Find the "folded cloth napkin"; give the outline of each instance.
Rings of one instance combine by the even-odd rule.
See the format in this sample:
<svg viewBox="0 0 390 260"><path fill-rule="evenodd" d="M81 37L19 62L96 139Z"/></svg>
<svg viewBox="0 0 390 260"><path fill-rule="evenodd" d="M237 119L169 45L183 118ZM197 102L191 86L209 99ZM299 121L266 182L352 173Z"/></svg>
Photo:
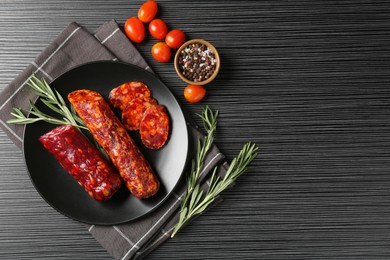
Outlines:
<svg viewBox="0 0 390 260"><path fill-rule="evenodd" d="M30 109L28 100L33 100L37 97L27 90L26 83L33 73L45 78L49 82L73 67L84 63L101 60L118 60L136 65L150 71L151 69L143 58L122 32L116 22L112 20L102 25L93 35L75 23L69 24L39 56L14 80L4 89L0 96L0 125L14 143L20 148L22 147L24 125L7 124L6 121L11 118L10 113L15 106L26 110ZM116 259L131 259L140 258L149 253L160 244L169 238L174 226L178 220L178 212L180 205L180 201L186 188L184 179L179 184L172 194L159 208L139 219L125 224L110 226L87 225L88 230L105 249ZM216 166L222 164L218 171L221 176L226 172L227 164L216 146L213 146L206 158L201 176L203 187L207 187L207 179L211 170ZM191 118L187 117L190 140L190 158L193 158L196 140L204 135L197 129Z"/></svg>

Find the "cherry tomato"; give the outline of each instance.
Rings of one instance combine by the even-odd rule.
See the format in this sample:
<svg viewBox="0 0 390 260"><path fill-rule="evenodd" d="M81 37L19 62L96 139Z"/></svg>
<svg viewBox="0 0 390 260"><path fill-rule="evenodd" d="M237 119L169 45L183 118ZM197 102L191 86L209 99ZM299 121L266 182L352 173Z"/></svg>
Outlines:
<svg viewBox="0 0 390 260"><path fill-rule="evenodd" d="M142 42L145 36L145 29L143 24L138 18L134 17L128 19L127 20L124 27L125 33L130 39L132 41L138 43Z"/></svg>
<svg viewBox="0 0 390 260"><path fill-rule="evenodd" d="M165 42L170 48L175 49L179 48L184 42L185 40L185 36L184 32L178 29L173 29L175 30L171 30L166 36Z"/></svg>
<svg viewBox="0 0 390 260"><path fill-rule="evenodd" d="M184 90L184 96L187 101L191 103L195 103L201 101L204 97L206 93L206 91L204 87L199 85L188 85Z"/></svg>
<svg viewBox="0 0 390 260"><path fill-rule="evenodd" d="M157 61L162 62L167 62L170 60L171 54L171 49L163 42L159 42L155 44L154 44L152 48L152 55Z"/></svg>
<svg viewBox="0 0 390 260"><path fill-rule="evenodd" d="M155 16L156 15L158 10L158 6L156 2L154 0L150 0L146 2L140 7L138 14L138 17L142 22L147 23L151 21Z"/></svg>
<svg viewBox="0 0 390 260"><path fill-rule="evenodd" d="M163 40L165 37L168 31L168 28L166 24L163 20L159 19L155 19L151 21L149 25L149 31L152 36L156 39L159 40Z"/></svg>

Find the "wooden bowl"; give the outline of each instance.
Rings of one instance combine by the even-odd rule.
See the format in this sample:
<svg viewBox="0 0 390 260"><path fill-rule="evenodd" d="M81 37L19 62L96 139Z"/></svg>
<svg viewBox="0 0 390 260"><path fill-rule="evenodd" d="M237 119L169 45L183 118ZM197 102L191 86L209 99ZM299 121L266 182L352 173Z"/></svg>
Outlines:
<svg viewBox="0 0 390 260"><path fill-rule="evenodd" d="M205 85L211 82L217 75L219 71L220 67L220 58L218 53L215 47L210 43L202 39L194 39L184 43L177 51L174 60L174 66L177 73L180 78L185 82L190 85ZM182 50L191 44L195 44L194 43L202 44L208 47L212 51L214 55L216 60L215 69L212 75L206 79L202 81L198 81L196 82L186 78L182 73L179 66L179 57L181 53Z"/></svg>

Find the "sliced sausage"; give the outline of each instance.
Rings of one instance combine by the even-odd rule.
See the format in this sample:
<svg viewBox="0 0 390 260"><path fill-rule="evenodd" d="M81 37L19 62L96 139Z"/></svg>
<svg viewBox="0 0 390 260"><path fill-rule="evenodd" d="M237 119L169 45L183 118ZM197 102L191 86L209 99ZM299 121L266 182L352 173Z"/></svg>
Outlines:
<svg viewBox="0 0 390 260"><path fill-rule="evenodd" d="M144 114L145 110L149 107L153 105L157 105L157 101L155 99L151 98L144 99L138 98L134 98L124 109L122 112L122 122L126 129L131 130L139 130L139 126Z"/></svg>
<svg viewBox="0 0 390 260"><path fill-rule="evenodd" d="M146 109L143 115L140 125L140 136L142 141L145 146L151 149L159 149L163 147L167 141L169 133L169 117L164 106L160 105L153 105Z"/></svg>
<svg viewBox="0 0 390 260"><path fill-rule="evenodd" d="M65 126L60 126L41 136L39 140L43 145L57 160L60 164L86 191L93 199L100 201L105 201L111 198L116 191L121 187L121 180L114 168L102 155L95 146L93 146L83 134L74 127L70 125L63 125Z"/></svg>
<svg viewBox="0 0 390 260"><path fill-rule="evenodd" d="M146 198L152 196L157 193L160 184L150 165L138 148L124 127L104 99L99 93L89 90L77 90L69 94L68 98L78 114L83 120L93 136L100 145L104 148L122 177L131 193L138 198Z"/></svg>
<svg viewBox="0 0 390 260"><path fill-rule="evenodd" d="M137 97L142 99L146 99L150 97L151 95L150 90L147 85L141 82L135 81L131 82L128 82L123 84L116 88L115 88L110 92L108 101L111 106L117 109L123 110L133 99Z"/></svg>

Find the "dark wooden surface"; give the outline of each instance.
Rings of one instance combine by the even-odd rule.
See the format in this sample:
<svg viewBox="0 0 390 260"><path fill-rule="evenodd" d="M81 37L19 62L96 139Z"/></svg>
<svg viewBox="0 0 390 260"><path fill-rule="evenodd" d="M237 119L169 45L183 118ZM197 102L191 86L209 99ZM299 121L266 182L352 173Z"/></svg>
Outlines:
<svg viewBox="0 0 390 260"><path fill-rule="evenodd" d="M150 255L148 259L390 259L390 3L386 1L189 1L159 0L160 8L159 16L167 21L170 27L183 29L189 38L204 38L215 44L221 55L222 67L219 77L207 87L207 98L199 104L191 105L184 101L182 93L185 85L176 75L172 64L159 64L151 58L150 49L155 41L149 38L143 43L136 45L152 67L192 115L207 104L220 111L219 129L216 142L231 161L245 142L250 140L258 143L261 148L259 157L231 191L225 192L224 201L189 225L174 239L162 245ZM0 259L110 259L109 255L90 235L82 224L66 218L47 205L35 190L27 174L22 154L0 130ZM111 18L123 23L127 17L134 16L143 1L115 0L2 0L0 6L0 89L4 88L69 22L76 21L92 31Z"/></svg>

